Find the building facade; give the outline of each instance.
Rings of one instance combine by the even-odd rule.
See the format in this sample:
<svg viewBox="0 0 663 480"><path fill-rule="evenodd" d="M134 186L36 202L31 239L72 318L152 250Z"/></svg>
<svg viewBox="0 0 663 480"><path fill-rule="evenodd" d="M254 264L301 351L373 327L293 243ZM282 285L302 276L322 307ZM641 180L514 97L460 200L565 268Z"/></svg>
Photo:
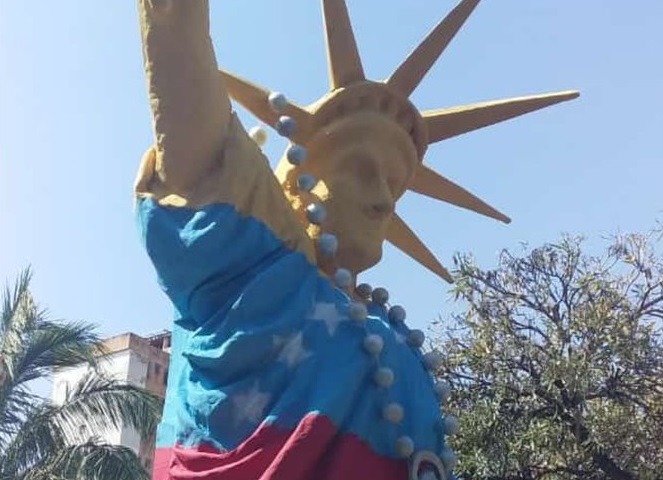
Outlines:
<svg viewBox="0 0 663 480"><path fill-rule="evenodd" d="M105 353L101 368L106 375L119 381L128 383L145 389L164 398L167 384L171 336L170 332L165 331L159 334L148 337L141 337L132 333L127 333L104 340ZM86 432L86 425L80 425L81 434L98 436L104 441L110 444L123 445L131 448L138 454L147 470L151 471L155 445L155 434L143 439L133 428L116 429L103 432ZM52 399L56 403L62 403L75 384L88 373L89 368L85 365L54 371Z"/></svg>

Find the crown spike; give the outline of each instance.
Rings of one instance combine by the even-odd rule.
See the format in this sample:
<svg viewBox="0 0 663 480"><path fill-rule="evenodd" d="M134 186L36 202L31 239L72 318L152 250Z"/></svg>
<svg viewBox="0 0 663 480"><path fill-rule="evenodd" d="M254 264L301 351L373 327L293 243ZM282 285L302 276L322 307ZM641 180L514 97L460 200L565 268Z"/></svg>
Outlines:
<svg viewBox="0 0 663 480"><path fill-rule="evenodd" d="M400 217L394 213L393 218L388 230L386 239L393 245L419 263L448 282L453 284L453 279L449 273L440 263L426 246Z"/></svg>
<svg viewBox="0 0 663 480"><path fill-rule="evenodd" d="M565 101L574 99L579 96L579 92L575 91L562 92L507 99L432 111L423 112L424 120L428 128L429 144L431 144L501 122Z"/></svg>
<svg viewBox="0 0 663 480"><path fill-rule="evenodd" d="M424 165L420 165L417 169L409 187L410 190L425 196L445 202L495 219L506 223L510 223L511 219L455 183L437 173Z"/></svg>
<svg viewBox="0 0 663 480"><path fill-rule="evenodd" d="M323 4L324 24L325 29L331 90L343 87L355 82L366 80L345 0L322 0Z"/></svg>
<svg viewBox="0 0 663 480"><path fill-rule="evenodd" d="M420 44L405 60L386 82L389 87L407 97L411 95L437 60L443 53L479 3L481 0L463 0L434 28Z"/></svg>
<svg viewBox="0 0 663 480"><path fill-rule="evenodd" d="M297 132L293 135L293 140L297 141L307 132L311 123L311 114L303 108L289 102L284 108L282 113L275 112L270 105L269 100L270 92L265 89L231 73L221 70L220 72L229 94L232 98L248 110L259 119L266 124L274 127L282 114L292 117L297 122Z"/></svg>

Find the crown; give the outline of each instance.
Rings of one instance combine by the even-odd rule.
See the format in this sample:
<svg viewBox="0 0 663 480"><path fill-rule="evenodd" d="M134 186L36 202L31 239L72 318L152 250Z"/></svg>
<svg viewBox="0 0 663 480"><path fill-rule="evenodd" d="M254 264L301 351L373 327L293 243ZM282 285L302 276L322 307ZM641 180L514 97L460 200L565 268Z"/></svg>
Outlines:
<svg viewBox="0 0 663 480"><path fill-rule="evenodd" d="M329 93L305 108L289 101L276 111L270 101L273 92L226 71L220 71L230 96L267 125L276 126L283 114L293 119L298 128L288 136L293 142L303 145L318 131L335 120L358 111L376 111L391 118L409 134L422 161L429 145L520 116L580 96L576 90L506 99L420 112L408 99L478 5L481 0L462 0L424 39L399 66L387 80L379 82L366 79L349 16L345 0L322 0L330 84ZM509 218L460 186L420 163L408 187L411 191L508 223ZM447 281L453 281L448 272L400 216L394 214L386 240L418 262Z"/></svg>

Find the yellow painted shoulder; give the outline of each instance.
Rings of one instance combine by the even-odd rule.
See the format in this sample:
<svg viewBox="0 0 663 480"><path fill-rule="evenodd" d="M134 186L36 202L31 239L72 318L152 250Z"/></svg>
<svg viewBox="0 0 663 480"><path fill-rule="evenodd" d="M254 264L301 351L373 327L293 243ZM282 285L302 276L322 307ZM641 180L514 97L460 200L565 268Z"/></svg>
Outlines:
<svg viewBox="0 0 663 480"><path fill-rule="evenodd" d="M269 165L268 161L254 141L249 137L236 116L233 115L227 137L219 158L210 165L209 171L202 175L201 179L184 192L177 192L162 180L157 170L156 147L151 147L143 156L134 188L136 198L152 198L161 205L182 208L198 208L217 203L233 205L240 214L253 217L262 222L291 249L303 253L311 263L315 263L314 247L304 228L297 219Z"/></svg>

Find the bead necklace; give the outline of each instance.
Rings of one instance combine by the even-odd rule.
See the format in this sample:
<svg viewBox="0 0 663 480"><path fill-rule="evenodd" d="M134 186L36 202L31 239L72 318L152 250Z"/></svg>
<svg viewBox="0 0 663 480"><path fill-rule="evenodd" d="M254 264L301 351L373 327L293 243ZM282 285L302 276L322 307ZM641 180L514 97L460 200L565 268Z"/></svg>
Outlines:
<svg viewBox="0 0 663 480"><path fill-rule="evenodd" d="M389 305L389 292L381 287L374 289L366 283L361 284L352 289L355 282L351 271L335 265L334 258L339 247L338 239L334 234L323 231L316 240L317 251L333 263L335 270L331 278L335 286L349 298L348 317L364 331L363 348L375 363L373 382L384 391L386 396L395 379L393 370L381 364L380 357L384 347L384 340L380 335L368 332L366 324L369 315L368 306L372 304L385 310L387 319L396 333L400 330L407 332L404 339L408 346L419 351L425 342L425 334L420 330L410 329L405 325L406 311L401 305ZM453 477L450 473L457 463L457 456L449 449L445 447L439 455L429 451L415 451L416 446L412 438L405 434L398 437L394 446L394 452L399 458L410 459L409 480L446 480ZM387 400L382 409L383 420L397 426L402 422L406 413L399 402ZM323 203L310 203L305 210L307 219L310 223L320 227L325 223L327 212ZM297 129L297 124L292 117L281 115L274 126L279 135L291 140ZM306 148L291 142L286 152L286 157L290 164L297 167L306 162L307 154ZM439 435L448 436L456 434L459 428L458 419L452 416L443 416L435 427ZM442 357L438 352L430 351L421 355L422 363L432 377L432 373L441 365ZM270 93L268 100L271 108L275 113L282 114L288 106L288 101L282 93ZM297 188L303 192L311 192L318 182L313 175L303 173L297 177ZM436 381L432 387L438 400L443 404L449 399L451 388L447 382ZM249 134L261 148L267 141L267 133L262 127L254 127Z"/></svg>

